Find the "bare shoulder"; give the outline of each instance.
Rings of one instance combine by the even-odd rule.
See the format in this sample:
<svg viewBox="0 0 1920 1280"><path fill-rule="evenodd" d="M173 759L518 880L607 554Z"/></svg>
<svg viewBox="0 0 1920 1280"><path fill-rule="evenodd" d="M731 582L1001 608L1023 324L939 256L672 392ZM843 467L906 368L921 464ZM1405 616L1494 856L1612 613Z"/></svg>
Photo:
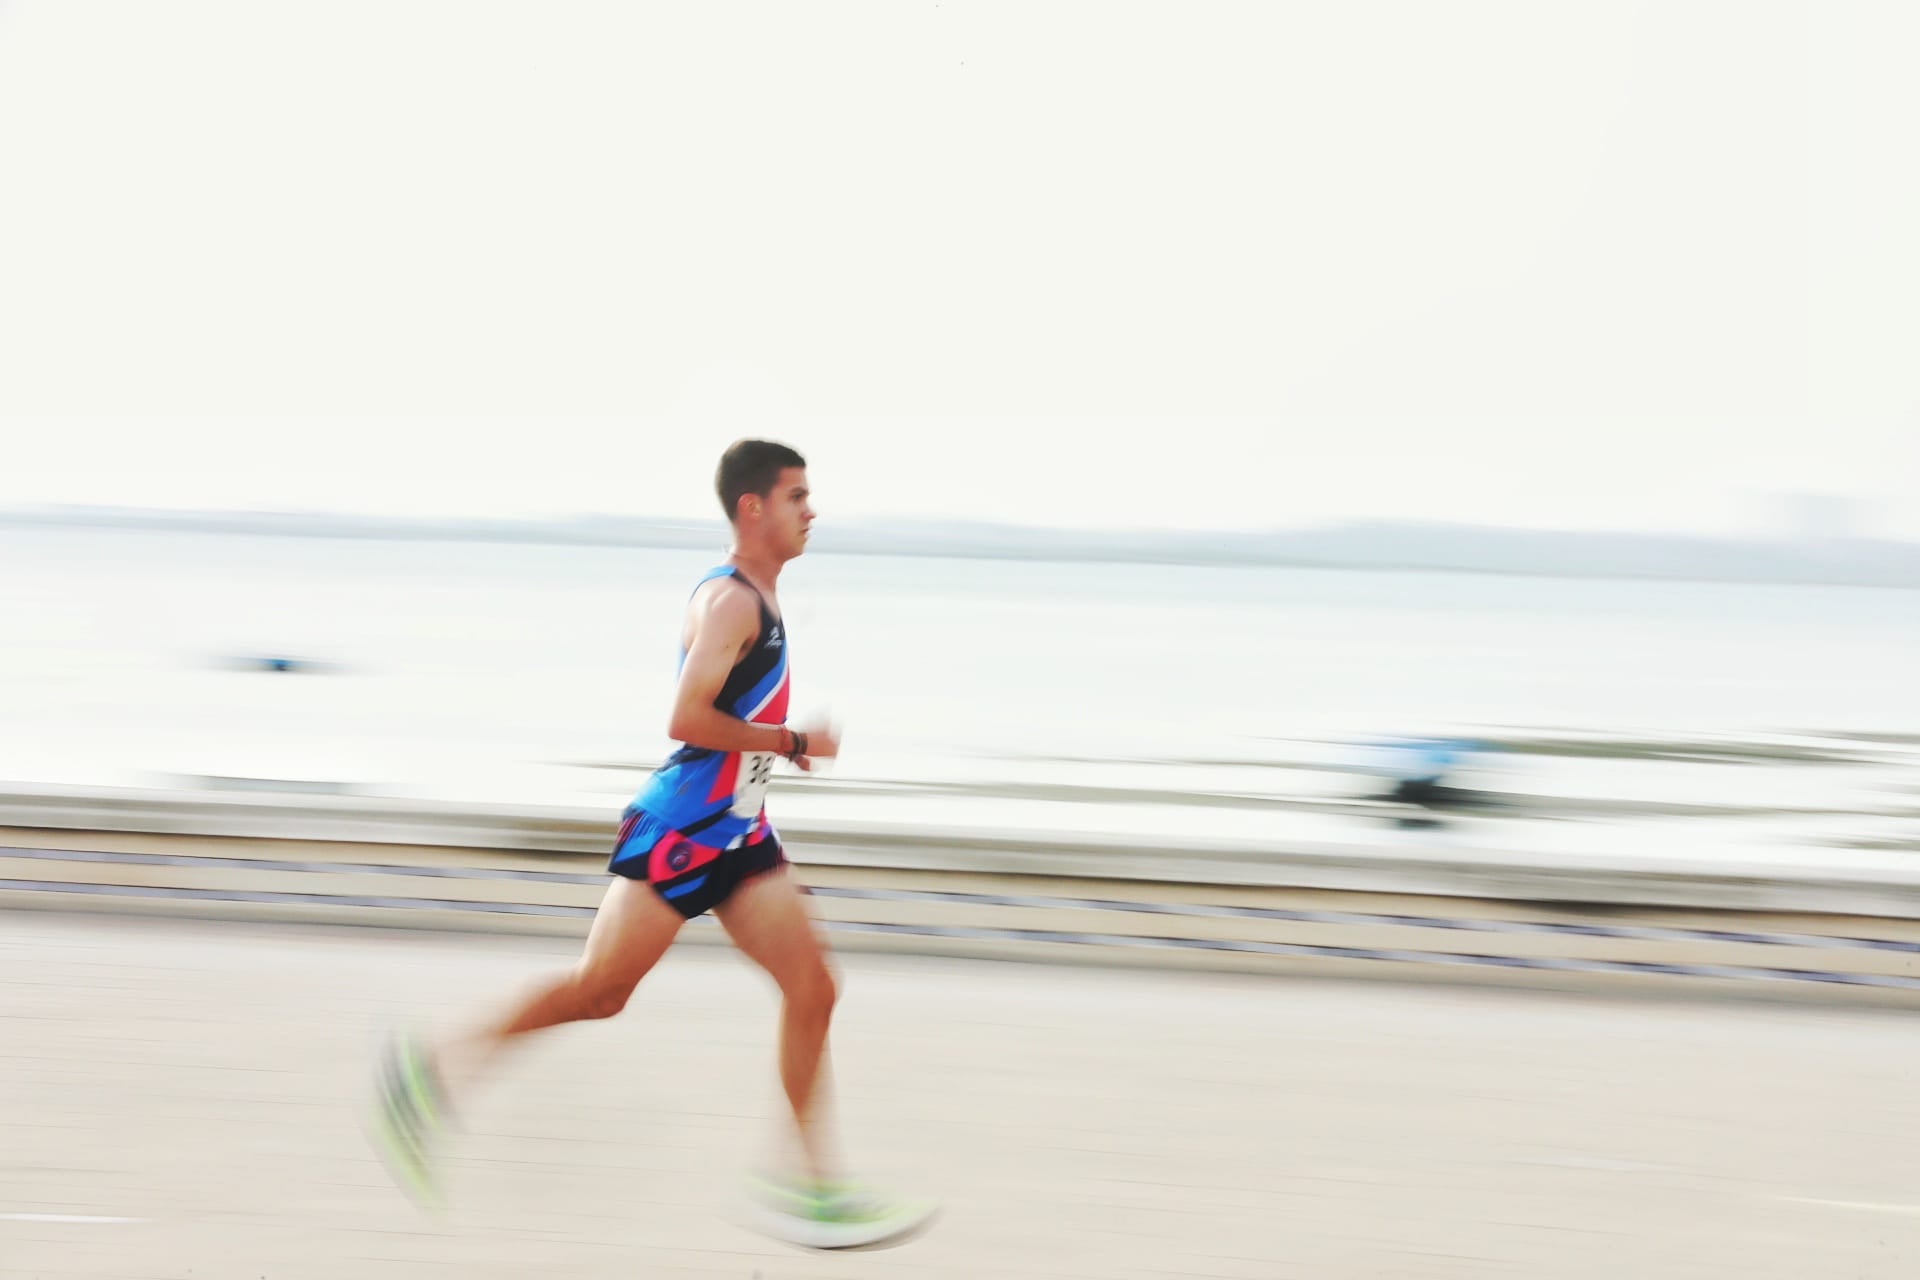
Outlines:
<svg viewBox="0 0 1920 1280"><path fill-rule="evenodd" d="M699 585L690 601L690 607L695 611L711 615L730 616L742 614L758 617L758 595L749 585L732 576L715 577Z"/></svg>
<svg viewBox="0 0 1920 1280"><path fill-rule="evenodd" d="M716 578L700 585L689 602L687 616L689 634L713 632L721 639L757 634L759 623L758 598L751 588L729 576Z"/></svg>

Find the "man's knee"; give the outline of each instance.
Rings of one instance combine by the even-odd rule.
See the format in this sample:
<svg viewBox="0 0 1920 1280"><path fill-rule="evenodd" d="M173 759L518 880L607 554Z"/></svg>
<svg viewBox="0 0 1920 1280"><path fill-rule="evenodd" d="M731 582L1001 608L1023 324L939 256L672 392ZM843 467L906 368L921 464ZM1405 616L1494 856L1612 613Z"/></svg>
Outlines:
<svg viewBox="0 0 1920 1280"><path fill-rule="evenodd" d="M830 1015L838 997L839 992L837 979L831 970L824 965L810 967L786 983L785 996L799 1011L812 1016L823 1017Z"/></svg>
<svg viewBox="0 0 1920 1280"><path fill-rule="evenodd" d="M572 979L574 1003L578 1018L585 1020L609 1019L623 1011L638 982L621 976L593 970L580 970Z"/></svg>

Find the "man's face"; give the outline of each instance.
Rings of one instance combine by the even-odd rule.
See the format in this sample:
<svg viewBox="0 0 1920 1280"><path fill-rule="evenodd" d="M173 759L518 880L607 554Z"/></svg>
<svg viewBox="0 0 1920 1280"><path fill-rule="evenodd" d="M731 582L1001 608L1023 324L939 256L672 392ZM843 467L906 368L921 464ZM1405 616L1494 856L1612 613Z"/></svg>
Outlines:
<svg viewBox="0 0 1920 1280"><path fill-rule="evenodd" d="M805 468L789 467L782 469L771 490L761 502L760 524L766 538L776 552L787 558L796 557L804 551L814 514L810 504L810 493Z"/></svg>

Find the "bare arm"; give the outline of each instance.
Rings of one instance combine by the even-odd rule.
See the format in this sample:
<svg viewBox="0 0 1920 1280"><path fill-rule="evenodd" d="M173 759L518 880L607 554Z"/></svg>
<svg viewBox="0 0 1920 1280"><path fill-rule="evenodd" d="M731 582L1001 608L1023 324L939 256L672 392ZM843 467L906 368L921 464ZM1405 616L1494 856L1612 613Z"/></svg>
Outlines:
<svg viewBox="0 0 1920 1280"><path fill-rule="evenodd" d="M689 623L691 634L687 654L681 667L668 728L668 736L687 745L719 751L764 751L786 755L794 744L791 732L782 726L753 724L715 708L713 703L744 647L759 634L758 602L748 591L719 587L702 593L690 604Z"/></svg>

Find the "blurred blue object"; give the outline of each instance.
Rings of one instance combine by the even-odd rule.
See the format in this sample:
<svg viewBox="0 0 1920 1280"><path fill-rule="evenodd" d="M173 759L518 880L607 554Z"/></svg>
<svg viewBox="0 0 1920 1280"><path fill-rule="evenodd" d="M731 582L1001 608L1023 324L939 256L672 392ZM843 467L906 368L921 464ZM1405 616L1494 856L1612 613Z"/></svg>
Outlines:
<svg viewBox="0 0 1920 1280"><path fill-rule="evenodd" d="M1473 787L1460 785L1458 775L1479 762L1486 753L1485 745L1473 739L1454 737L1398 738L1374 744L1378 753L1372 771L1389 778L1393 784L1387 792L1375 798L1381 801L1409 805L1423 812L1401 818L1402 825L1435 825L1438 813L1491 804L1490 800Z"/></svg>

